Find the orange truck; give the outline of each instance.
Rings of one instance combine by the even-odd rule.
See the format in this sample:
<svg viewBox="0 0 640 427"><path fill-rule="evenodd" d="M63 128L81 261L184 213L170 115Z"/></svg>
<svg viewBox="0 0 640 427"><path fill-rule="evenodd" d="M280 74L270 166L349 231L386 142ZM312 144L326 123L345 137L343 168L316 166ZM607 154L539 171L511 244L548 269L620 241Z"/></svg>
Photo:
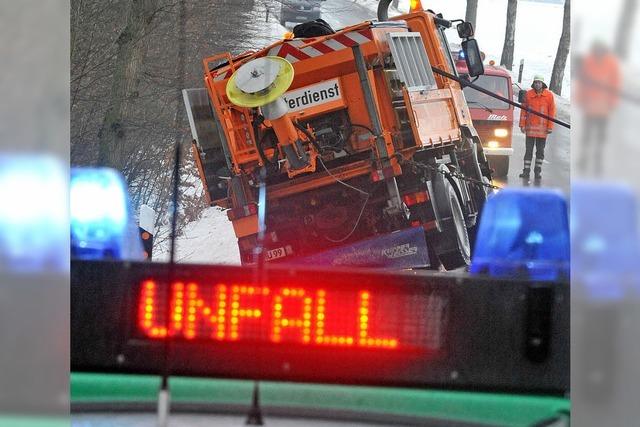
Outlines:
<svg viewBox="0 0 640 427"><path fill-rule="evenodd" d="M491 173L460 84L432 70L456 74L455 65L444 32L453 23L416 4L408 14L387 19L386 10L391 0L381 0L377 21L366 21L325 35L280 40L258 51L234 56L227 52L203 59L205 88L183 90L193 136L192 149L209 204L225 208L236 233L242 264L255 263L261 253L267 261L289 261L408 229L423 231L433 268L454 269L468 265L478 217L489 190ZM483 66L471 24L462 22L456 27L463 40L471 76L481 74ZM264 212L264 234L259 234L260 223L258 212Z"/></svg>
<svg viewBox="0 0 640 427"><path fill-rule="evenodd" d="M474 125L482 141L484 151L495 176L502 177L507 176L509 168L509 160L513 153L512 142L514 111L514 107L505 102L482 93L466 86L463 90ZM511 74L505 68L497 66L491 60L489 65L485 66L483 75L479 76L475 84L494 93L509 99L513 99L513 86ZM463 76L468 74L465 60L458 55L456 67L459 74Z"/></svg>

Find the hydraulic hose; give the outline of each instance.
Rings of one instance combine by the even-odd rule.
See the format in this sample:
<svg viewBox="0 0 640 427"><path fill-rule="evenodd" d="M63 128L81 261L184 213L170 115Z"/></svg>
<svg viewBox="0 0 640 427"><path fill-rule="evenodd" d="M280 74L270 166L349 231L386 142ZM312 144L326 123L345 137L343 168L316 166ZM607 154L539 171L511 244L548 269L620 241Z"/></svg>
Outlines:
<svg viewBox="0 0 640 427"><path fill-rule="evenodd" d="M390 5L392 2L392 0L380 0L379 5L378 3L377 15L378 21L387 21L388 19L388 9Z"/></svg>
<svg viewBox="0 0 640 427"><path fill-rule="evenodd" d="M269 159L264 151L264 143L265 139L271 135L268 131L258 140L257 148L259 155L261 159L265 165L276 165L278 157L278 151L276 146L275 151L273 158Z"/></svg>
<svg viewBox="0 0 640 427"><path fill-rule="evenodd" d="M309 141L314 147L318 152L320 155L322 150L315 138L306 128L299 123L295 121L293 121L294 126L298 129L307 137Z"/></svg>

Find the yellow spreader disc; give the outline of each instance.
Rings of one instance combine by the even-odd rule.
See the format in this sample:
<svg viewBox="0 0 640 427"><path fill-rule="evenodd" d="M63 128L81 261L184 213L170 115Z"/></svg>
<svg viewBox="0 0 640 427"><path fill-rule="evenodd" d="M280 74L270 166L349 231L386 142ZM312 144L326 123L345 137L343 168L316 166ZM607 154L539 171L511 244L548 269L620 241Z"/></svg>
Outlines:
<svg viewBox="0 0 640 427"><path fill-rule="evenodd" d="M229 99L234 105L251 108L258 107L268 104L274 101L284 94L289 89L294 77L294 69L291 63L283 58L275 56L268 56L255 59L243 65L232 75L227 84L226 89L226 93Z"/></svg>

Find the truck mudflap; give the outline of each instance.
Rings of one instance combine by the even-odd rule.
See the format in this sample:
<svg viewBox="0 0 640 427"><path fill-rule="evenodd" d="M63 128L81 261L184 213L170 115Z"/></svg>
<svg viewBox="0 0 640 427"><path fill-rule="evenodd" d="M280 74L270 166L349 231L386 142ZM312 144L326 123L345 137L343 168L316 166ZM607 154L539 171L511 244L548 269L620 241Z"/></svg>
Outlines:
<svg viewBox="0 0 640 427"><path fill-rule="evenodd" d="M367 239L348 246L333 249L297 259L287 260L286 262L300 265L335 266L344 266L395 269L426 268L431 266L424 230L421 226L411 228Z"/></svg>

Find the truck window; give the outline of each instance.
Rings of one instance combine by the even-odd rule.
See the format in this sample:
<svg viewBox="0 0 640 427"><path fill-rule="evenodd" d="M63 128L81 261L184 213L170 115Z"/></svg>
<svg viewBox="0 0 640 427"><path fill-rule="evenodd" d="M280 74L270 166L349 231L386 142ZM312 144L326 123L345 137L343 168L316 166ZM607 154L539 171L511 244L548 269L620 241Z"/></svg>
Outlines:
<svg viewBox="0 0 640 427"><path fill-rule="evenodd" d="M470 107L473 108L475 103L485 106L492 109L508 109L511 107L506 103L469 87L465 87L463 90L467 102L471 104ZM509 97L508 78L500 76L481 75L478 80L474 82L477 85L501 96L508 98Z"/></svg>
<svg viewBox="0 0 640 427"><path fill-rule="evenodd" d="M440 42L444 49L445 49L449 67L451 67L447 71L456 75L458 75L453 58L451 52L449 43L444 30L440 27L437 32L439 37Z"/></svg>

